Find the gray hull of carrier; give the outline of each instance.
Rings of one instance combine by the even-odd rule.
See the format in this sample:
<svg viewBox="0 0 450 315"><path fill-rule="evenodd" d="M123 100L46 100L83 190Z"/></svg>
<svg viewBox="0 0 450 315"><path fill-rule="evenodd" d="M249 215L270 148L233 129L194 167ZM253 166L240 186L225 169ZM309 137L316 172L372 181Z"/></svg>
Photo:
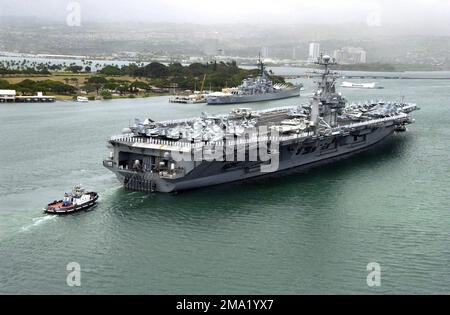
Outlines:
<svg viewBox="0 0 450 315"><path fill-rule="evenodd" d="M197 118L173 121L157 122L148 119L144 122L138 121L123 134L112 137L109 141L111 151L109 159L104 160L103 165L116 174L118 178L127 189L146 192L172 192L194 189L244 180L311 166L348 157L365 150L384 140L396 132L405 131L407 125L413 123L411 112L419 109L415 104L400 102L368 102L350 105L335 89L336 75L328 70L332 59L324 55L318 62L326 68L316 92L307 105L276 108L259 111L252 111L248 109L237 109L226 115L209 116L205 114ZM257 147L258 155L252 155ZM261 150L266 152L266 156L261 155ZM264 142L264 151L260 146ZM210 156L203 156L206 151Z"/></svg>

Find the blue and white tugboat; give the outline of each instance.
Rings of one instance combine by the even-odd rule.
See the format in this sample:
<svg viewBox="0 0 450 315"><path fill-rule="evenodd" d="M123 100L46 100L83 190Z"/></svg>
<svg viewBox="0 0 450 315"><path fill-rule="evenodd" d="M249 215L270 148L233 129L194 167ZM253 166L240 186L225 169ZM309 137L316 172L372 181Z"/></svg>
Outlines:
<svg viewBox="0 0 450 315"><path fill-rule="evenodd" d="M86 192L84 188L80 185L78 185L73 188L72 193L65 193L63 200L55 201L47 205L47 206L44 210L45 213L50 214L55 214L59 215L64 214L68 214L88 209L95 206L97 202L98 198L98 194L95 192Z"/></svg>

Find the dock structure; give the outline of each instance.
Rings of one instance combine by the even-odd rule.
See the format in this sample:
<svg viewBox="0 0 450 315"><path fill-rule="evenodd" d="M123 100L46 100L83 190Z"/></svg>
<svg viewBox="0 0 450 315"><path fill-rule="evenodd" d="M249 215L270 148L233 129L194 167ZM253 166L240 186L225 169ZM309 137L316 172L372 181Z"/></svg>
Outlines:
<svg viewBox="0 0 450 315"><path fill-rule="evenodd" d="M0 102L14 102L16 97L16 91L14 90L0 90Z"/></svg>
<svg viewBox="0 0 450 315"><path fill-rule="evenodd" d="M42 92L38 92L37 95L31 96L18 96L16 91L14 90L0 90L0 102L3 103L7 102L16 103L40 103L55 102L56 100L54 96L44 96Z"/></svg>
<svg viewBox="0 0 450 315"><path fill-rule="evenodd" d="M15 102L18 103L36 103L51 102L55 102L56 100L54 96L46 96L38 95L36 96L18 96L15 98Z"/></svg>

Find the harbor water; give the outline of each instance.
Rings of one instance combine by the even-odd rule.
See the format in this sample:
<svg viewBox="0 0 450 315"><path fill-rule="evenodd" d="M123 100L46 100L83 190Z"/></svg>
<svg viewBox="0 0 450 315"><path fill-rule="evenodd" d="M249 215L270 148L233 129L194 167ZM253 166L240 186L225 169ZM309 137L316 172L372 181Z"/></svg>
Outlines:
<svg viewBox="0 0 450 315"><path fill-rule="evenodd" d="M158 294L290 294L313 293L335 294L428 293L450 293L450 163L450 80L378 80L385 90L342 90L350 101L369 99L392 99L418 103L422 110L413 114L416 124L410 126L408 132L397 134L370 150L341 161L286 175L174 194L146 194L124 190L114 176L102 166L102 160L108 156L107 139L133 122L134 118L161 120L199 116L202 112L225 113L236 106L208 106L204 104L169 104L167 97L82 103L62 102L39 104L0 104L0 293L54 294L117 293ZM100 202L95 210L62 217L44 215L41 210L47 203L59 198L74 185L79 183L100 194ZM303 97L244 106L257 109L306 103L313 90L314 81L300 80L305 86ZM67 264L77 262L81 268L81 287L67 286ZM381 266L381 286L369 288L367 265L373 261Z"/></svg>

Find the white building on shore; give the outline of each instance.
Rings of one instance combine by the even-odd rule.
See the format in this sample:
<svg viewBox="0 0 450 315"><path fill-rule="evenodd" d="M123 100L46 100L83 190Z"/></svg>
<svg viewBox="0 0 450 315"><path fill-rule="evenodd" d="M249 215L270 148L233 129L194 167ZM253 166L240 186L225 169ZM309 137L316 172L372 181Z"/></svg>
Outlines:
<svg viewBox="0 0 450 315"><path fill-rule="evenodd" d="M0 102L14 102L16 97L16 91L14 90L0 90Z"/></svg>

